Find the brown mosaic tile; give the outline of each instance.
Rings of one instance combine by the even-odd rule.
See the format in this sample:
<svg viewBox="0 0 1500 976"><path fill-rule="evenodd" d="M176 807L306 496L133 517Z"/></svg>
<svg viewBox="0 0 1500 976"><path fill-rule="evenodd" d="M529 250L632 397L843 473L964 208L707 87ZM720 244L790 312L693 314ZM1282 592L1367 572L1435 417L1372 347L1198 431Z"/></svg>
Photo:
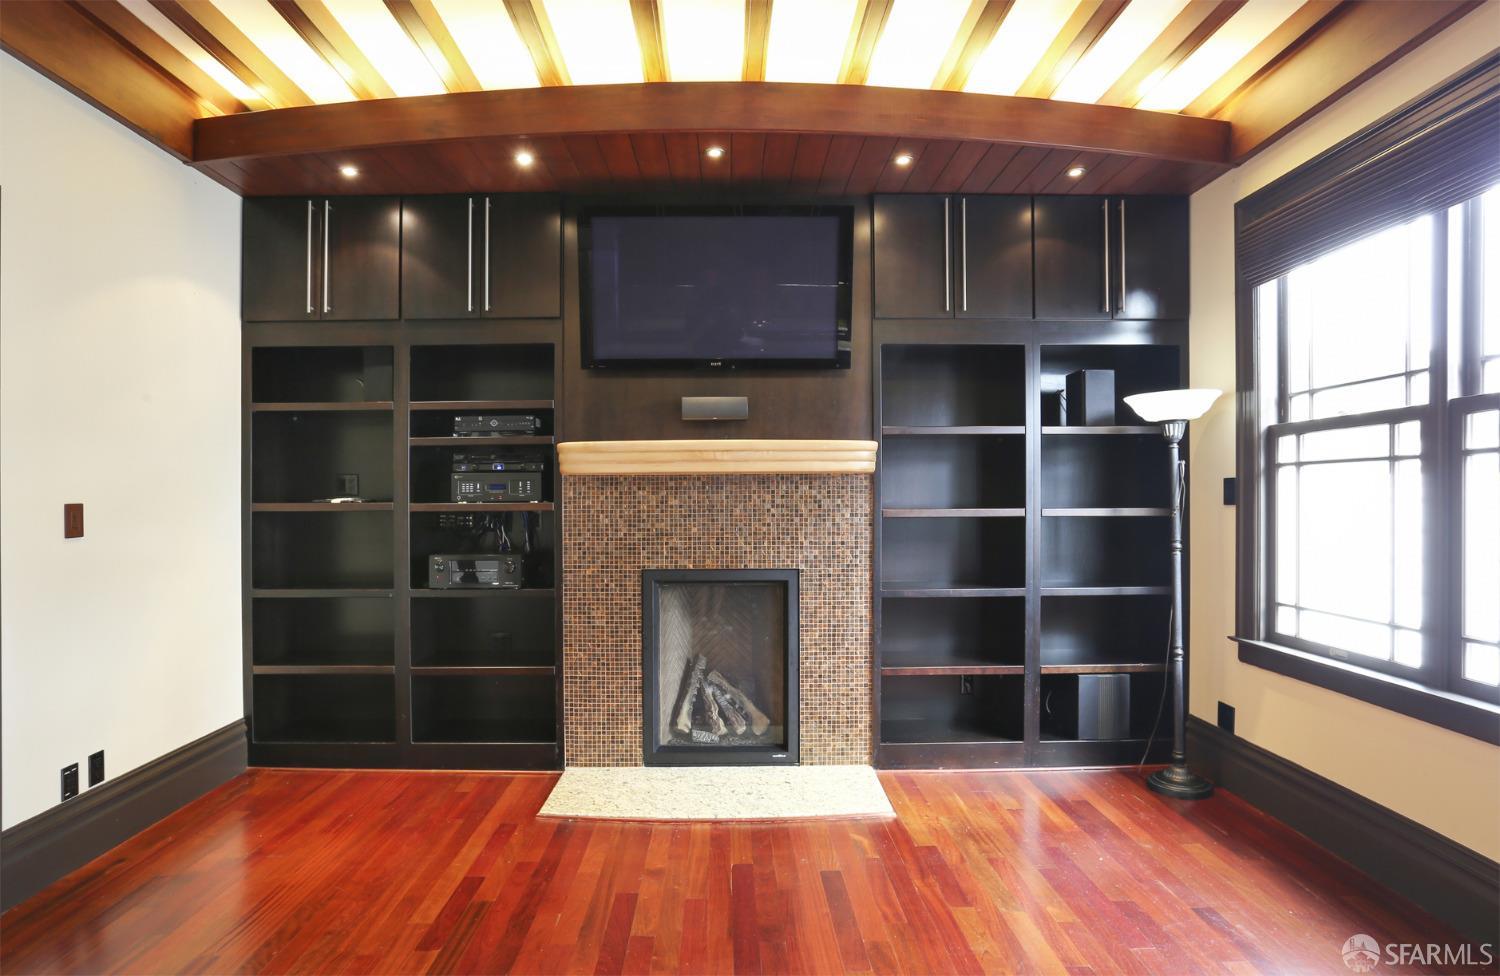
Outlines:
<svg viewBox="0 0 1500 976"><path fill-rule="evenodd" d="M797 568L800 576L800 727L802 763L823 765L865 763L871 760L871 671L872 485L868 475L644 476L564 476L564 566L563 570L565 761L569 766L633 766L642 764L642 706L640 574L643 569Z"/></svg>

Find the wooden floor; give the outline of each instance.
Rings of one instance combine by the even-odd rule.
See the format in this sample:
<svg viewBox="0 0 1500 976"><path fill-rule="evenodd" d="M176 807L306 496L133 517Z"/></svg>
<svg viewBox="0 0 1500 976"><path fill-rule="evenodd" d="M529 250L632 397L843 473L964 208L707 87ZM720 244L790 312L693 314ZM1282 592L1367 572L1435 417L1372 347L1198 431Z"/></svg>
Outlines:
<svg viewBox="0 0 1500 976"><path fill-rule="evenodd" d="M1075 772L882 773L899 819L704 825L537 820L534 816L554 782L554 775L253 770L87 866L0 918L0 967L6 972L110 972L959 973L1347 973L1339 953L1346 938L1362 931L1386 942L1458 942L1448 929L1287 829L1223 792L1195 805L1165 801L1146 791L1135 770Z"/></svg>

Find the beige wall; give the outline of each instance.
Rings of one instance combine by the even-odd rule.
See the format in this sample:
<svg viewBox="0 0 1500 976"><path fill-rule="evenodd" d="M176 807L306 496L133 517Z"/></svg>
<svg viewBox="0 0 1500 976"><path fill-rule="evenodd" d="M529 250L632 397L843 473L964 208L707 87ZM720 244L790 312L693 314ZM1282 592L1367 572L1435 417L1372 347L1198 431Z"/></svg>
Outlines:
<svg viewBox="0 0 1500 976"><path fill-rule="evenodd" d="M1500 748L1308 684L1240 663L1228 635L1234 633L1235 509L1221 504L1221 479L1235 474L1234 398L1226 395L1191 431L1191 605L1192 713L1212 723L1220 699L1236 708L1237 733L1250 741L1349 788L1490 857L1500 860ZM1275 145L1192 196L1192 254L1191 385L1235 389L1233 204L1494 50L1500 31L1500 3L1485 5L1297 129Z"/></svg>
<svg viewBox="0 0 1500 976"><path fill-rule="evenodd" d="M0 54L0 256L0 690L3 694L3 825L7 828L60 802L60 769L104 748L110 780L235 720L243 714L240 668L239 198L10 57ZM63 540L62 504L84 502L86 536Z"/></svg>

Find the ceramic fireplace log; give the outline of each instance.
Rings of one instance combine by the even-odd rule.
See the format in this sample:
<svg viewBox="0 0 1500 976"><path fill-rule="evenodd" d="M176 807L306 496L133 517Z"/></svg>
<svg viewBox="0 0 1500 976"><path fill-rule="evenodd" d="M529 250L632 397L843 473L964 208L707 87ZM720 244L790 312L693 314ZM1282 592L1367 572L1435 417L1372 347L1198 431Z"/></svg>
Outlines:
<svg viewBox="0 0 1500 976"><path fill-rule="evenodd" d="M757 736L763 735L769 727L770 721L743 692L726 680L718 671L714 670L707 673L705 680L725 693L748 717L753 733Z"/></svg>
<svg viewBox="0 0 1500 976"><path fill-rule="evenodd" d="M690 736L692 732L692 712L696 699L702 688L707 667L706 656L697 655L687 677L680 702L675 715L674 726L679 733Z"/></svg>

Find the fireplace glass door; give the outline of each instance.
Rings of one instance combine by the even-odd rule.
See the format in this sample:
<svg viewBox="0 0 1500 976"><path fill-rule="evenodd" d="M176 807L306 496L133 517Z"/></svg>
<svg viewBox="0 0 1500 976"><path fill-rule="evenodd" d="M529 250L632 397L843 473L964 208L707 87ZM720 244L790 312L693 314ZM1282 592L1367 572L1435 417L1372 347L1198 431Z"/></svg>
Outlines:
<svg viewBox="0 0 1500 976"><path fill-rule="evenodd" d="M796 570L649 570L642 573L643 615L644 763L651 765L793 764L797 762L797 613L798 579Z"/></svg>

